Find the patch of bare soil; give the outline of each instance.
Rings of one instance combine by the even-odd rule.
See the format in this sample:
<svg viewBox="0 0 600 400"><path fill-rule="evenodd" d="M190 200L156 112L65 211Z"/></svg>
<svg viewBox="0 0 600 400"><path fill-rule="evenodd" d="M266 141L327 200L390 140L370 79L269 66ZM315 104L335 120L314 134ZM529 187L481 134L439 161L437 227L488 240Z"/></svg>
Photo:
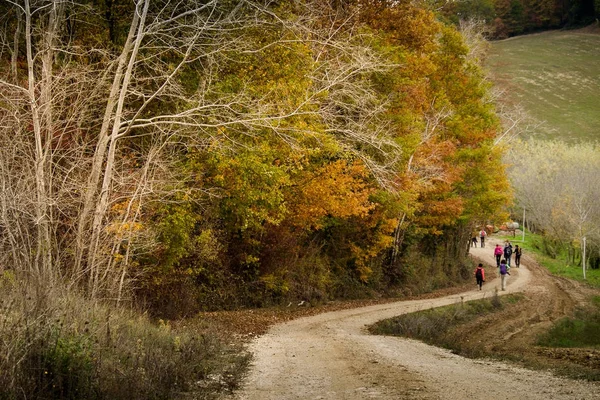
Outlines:
<svg viewBox="0 0 600 400"><path fill-rule="evenodd" d="M468 359L417 341L393 337L368 335L366 327L378 321L405 313L508 293L525 292L526 299L496 315L466 326L456 338L464 344L484 349L491 354L521 359L536 360L540 363L581 362L596 358L591 352L543 350L533 345L537 334L550 326L552 321L572 313L577 306L584 305L591 290L579 284L550 276L530 258L524 257L521 268L511 270L507 291L498 292L499 282L494 277L496 268L493 259L493 240L484 248L472 249L473 256L483 261L486 266L486 282L481 292L474 283L468 290L436 298L418 299L343 309L311 315L316 310L308 311L306 316L274 325L267 332L253 339L248 346L254 358L242 390L234 394L235 399L338 399L359 400L372 398L385 399L600 399L600 384L563 378L544 371L526 369L514 364L487 359Z"/></svg>

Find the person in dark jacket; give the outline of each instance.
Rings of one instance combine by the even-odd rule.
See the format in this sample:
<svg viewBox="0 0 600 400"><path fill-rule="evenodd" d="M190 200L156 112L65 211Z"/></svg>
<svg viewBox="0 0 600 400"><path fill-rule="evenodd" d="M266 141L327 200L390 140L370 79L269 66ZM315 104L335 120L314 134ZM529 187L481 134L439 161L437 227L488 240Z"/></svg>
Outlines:
<svg viewBox="0 0 600 400"><path fill-rule="evenodd" d="M480 290L482 290L482 285L484 281L485 283L485 273L482 262L481 264L480 262L479 264L475 271L475 276L477 284L478 285Z"/></svg>
<svg viewBox="0 0 600 400"><path fill-rule="evenodd" d="M520 265L520 261L522 253L522 248L521 248L517 245L515 245L514 256L515 254L515 265L518 269Z"/></svg>
<svg viewBox="0 0 600 400"><path fill-rule="evenodd" d="M505 259L508 266L509 268L511 265L511 258L513 251L512 245L511 245L510 241L506 240L505 245L503 251L504 259Z"/></svg>

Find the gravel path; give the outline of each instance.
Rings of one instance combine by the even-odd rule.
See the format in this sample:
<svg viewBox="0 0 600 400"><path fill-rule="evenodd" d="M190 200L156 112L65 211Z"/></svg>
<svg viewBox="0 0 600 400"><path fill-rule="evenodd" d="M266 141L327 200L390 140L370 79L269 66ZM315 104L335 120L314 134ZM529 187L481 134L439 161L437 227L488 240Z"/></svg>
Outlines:
<svg viewBox="0 0 600 400"><path fill-rule="evenodd" d="M485 283L482 292L476 289L456 295L433 299L406 301L326 313L274 326L268 333L254 340L249 348L254 354L253 365L241 391L235 394L237 400L296 399L499 399L600 399L600 384L559 378L545 372L527 370L496 361L467 359L417 341L393 337L375 336L367 333L366 326L397 315L450 304L492 296L500 284L498 278ZM526 265L522 264L520 269L511 269L507 290L503 294L526 290L531 280L531 274ZM485 249L472 249L472 253L492 265L493 244L491 240ZM474 331L473 340L497 340L493 337L479 337Z"/></svg>

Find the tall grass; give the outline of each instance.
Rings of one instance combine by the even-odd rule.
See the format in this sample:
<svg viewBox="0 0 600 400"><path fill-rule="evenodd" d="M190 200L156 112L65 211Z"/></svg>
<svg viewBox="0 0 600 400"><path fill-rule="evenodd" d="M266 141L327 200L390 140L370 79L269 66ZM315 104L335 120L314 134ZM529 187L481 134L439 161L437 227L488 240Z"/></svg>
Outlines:
<svg viewBox="0 0 600 400"><path fill-rule="evenodd" d="M131 310L117 309L56 288L48 288L43 292L30 288L21 280L6 272L0 278L0 396L1 400L26 399L133 399L209 398L219 391L233 389L248 358L236 349L227 349L217 334L198 322L184 327L174 327L164 322L153 323L146 315Z"/></svg>
<svg viewBox="0 0 600 400"><path fill-rule="evenodd" d="M492 298L455 304L447 306L403 315L379 322L369 328L371 333L378 334L401 336L418 339L430 344L446 347L453 349L452 344L446 341L445 337L451 328L464 324L482 316L501 310L507 304L516 302L523 298L522 295L510 295L500 298L496 293Z"/></svg>

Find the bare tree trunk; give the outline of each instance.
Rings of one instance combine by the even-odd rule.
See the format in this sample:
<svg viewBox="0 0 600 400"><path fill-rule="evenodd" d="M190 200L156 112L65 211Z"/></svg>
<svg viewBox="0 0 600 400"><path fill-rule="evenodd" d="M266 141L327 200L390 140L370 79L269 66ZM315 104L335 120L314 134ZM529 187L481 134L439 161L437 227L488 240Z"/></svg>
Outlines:
<svg viewBox="0 0 600 400"><path fill-rule="evenodd" d="M13 81L13 83L17 84L18 72L17 66L19 47L19 40L21 35L22 25L22 15L19 8L15 8L15 12L17 15L17 26L14 33L13 46L11 58L11 70Z"/></svg>
<svg viewBox="0 0 600 400"><path fill-rule="evenodd" d="M42 122L45 130L44 149L43 155L45 174L44 179L46 187L46 204L47 236L46 241L48 249L47 250L45 263L47 270L46 276L51 279L57 278L53 274L59 271L59 267L52 264L59 258L53 257L52 231L52 227L54 223L53 210L54 197L53 188L54 166L52 150L54 136L55 132L54 115L54 101L53 99L55 51L54 49L57 41L59 25L63 17L62 13L63 9L62 3L58 1L54 1L48 16L48 25L46 32L44 44L44 52L42 58L42 66L40 86L40 94L41 108L43 112Z"/></svg>
<svg viewBox="0 0 600 400"><path fill-rule="evenodd" d="M6 183L3 178L7 175L4 169L4 165L0 165L0 170L2 171L2 175L0 178L2 181L1 187L2 191L2 195L0 195L1 219L0 221L4 227L3 232L8 238L10 246L12 258L12 269L19 269L21 263L17 253L18 246L13 229L14 224L11 219L8 215L8 211L9 207L6 195L9 191Z"/></svg>
<svg viewBox="0 0 600 400"><path fill-rule="evenodd" d="M394 240L392 252L391 263L394 264L397 258L398 254L403 241L405 230L403 228L403 224L406 217L406 213L403 213L402 217L398 223L394 233Z"/></svg>
<svg viewBox="0 0 600 400"><path fill-rule="evenodd" d="M120 88L119 98L116 107L109 143L108 153L103 174L103 182L98 201L97 201L91 229L92 234L88 256L88 268L90 268L90 287L94 296L97 291L99 283L99 269L96 265L96 260L103 223L108 208L110 189L112 182L115 158L121 125L127 90L132 76L133 69L140 46L144 36L144 27L150 1L144 0L143 8L137 24L137 33L131 52L128 56L129 60Z"/></svg>
<svg viewBox="0 0 600 400"><path fill-rule="evenodd" d="M86 239L86 234L89 224L90 215L96 204L95 202L97 194L103 166L110 139L109 130L111 123L115 125L114 116L115 108L119 97L119 93L123 93L122 83L123 79L123 70L128 62L133 44L133 39L139 24L139 13L135 11L126 42L120 56L111 87L110 93L108 97L102 124L92 162L91 169L84 196L83 207L79 219L76 237L76 248L75 273L85 275L86 270L90 278L92 274L89 269L93 267L88 263L87 267L83 271L82 264L82 260L86 251L85 247L90 243ZM88 252L96 251L89 247Z"/></svg>
<svg viewBox="0 0 600 400"><path fill-rule="evenodd" d="M129 271L129 264L131 253L134 225L140 216L142 208L142 203L148 182L148 176L150 168L155 159L151 151L143 169L136 191L131 198L128 204L126 212L122 219L123 224L129 221L128 227L126 235L121 235L116 239L113 251L116 252L116 248L122 243L123 237L127 236L126 245L126 252L122 261L122 270L117 285L117 304L122 301L126 278ZM133 210L136 199L135 211ZM108 265L107 271L112 266ZM160 147L156 152L160 152ZM134 214L131 219L130 214Z"/></svg>
<svg viewBox="0 0 600 400"><path fill-rule="evenodd" d="M34 134L35 146L35 171L36 193L35 211L37 230L37 241L34 265L32 267L36 276L41 282L45 278L50 268L51 261L50 238L50 232L47 209L48 210L46 180L46 160L43 143L42 120L39 107L38 98L36 92L36 81L34 71L33 46L32 39L32 16L29 0L25 0L25 30L27 59L28 81L28 90Z"/></svg>

